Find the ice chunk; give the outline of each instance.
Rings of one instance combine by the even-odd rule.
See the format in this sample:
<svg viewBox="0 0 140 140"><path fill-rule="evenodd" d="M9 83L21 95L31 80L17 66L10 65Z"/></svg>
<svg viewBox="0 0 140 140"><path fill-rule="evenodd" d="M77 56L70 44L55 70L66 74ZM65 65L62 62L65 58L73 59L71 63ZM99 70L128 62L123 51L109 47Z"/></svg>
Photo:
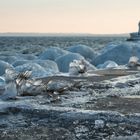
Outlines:
<svg viewBox="0 0 140 140"><path fill-rule="evenodd" d="M97 68L101 69L108 68L114 68L118 67L118 64L116 62L108 60L109 61L107 61L103 64L98 65Z"/></svg>
<svg viewBox="0 0 140 140"><path fill-rule="evenodd" d="M79 54L74 53L71 53L64 55L60 57L57 59L56 58L56 62L61 73L62 72L68 72L69 70L69 64L74 60L79 60L83 59L84 61L84 57Z"/></svg>
<svg viewBox="0 0 140 140"><path fill-rule="evenodd" d="M6 86L5 91L1 97L1 99L6 100L11 99L15 99L17 95L17 91L15 82L13 81L6 84Z"/></svg>
<svg viewBox="0 0 140 140"><path fill-rule="evenodd" d="M85 45L84 45L78 44L80 45L71 46L73 47L68 48L68 51L75 53L78 53L84 57L85 59L90 61L95 58L96 54L94 53L93 49Z"/></svg>
<svg viewBox="0 0 140 140"><path fill-rule="evenodd" d="M52 73L58 73L59 71L58 67L56 63L56 62L49 60L31 60L33 61L25 60L20 60L13 63L14 68L15 67L25 64L30 63L34 63L38 64L46 70L47 72Z"/></svg>
<svg viewBox="0 0 140 140"><path fill-rule="evenodd" d="M44 60L49 59L50 60L54 60L59 57L63 55L68 54L68 52L62 49L55 47L53 47L46 50L46 51L40 54L38 58Z"/></svg>
<svg viewBox="0 0 140 140"><path fill-rule="evenodd" d="M37 63L38 64L44 68L47 72L54 73L58 73L59 71L58 67L56 63L56 62L49 60L34 60L33 62Z"/></svg>
<svg viewBox="0 0 140 140"><path fill-rule="evenodd" d="M72 75L78 75L86 72L91 70L95 70L96 68L87 61L83 59L81 60L73 60L69 65L69 74Z"/></svg>
<svg viewBox="0 0 140 140"><path fill-rule="evenodd" d="M41 77L45 76L49 74L49 71L48 74L46 70L45 72L45 69L39 65L35 63L28 63L15 67L16 70L20 72L28 71L32 71L32 76L35 77Z"/></svg>
<svg viewBox="0 0 140 140"><path fill-rule="evenodd" d="M6 69L9 68L13 69L13 66L8 63L1 60L0 61L0 75L3 75L4 74Z"/></svg>
<svg viewBox="0 0 140 140"><path fill-rule="evenodd" d="M29 60L33 60L37 59L37 56L36 56L32 54L19 54L18 58L19 56L21 60L22 57L22 59Z"/></svg>
<svg viewBox="0 0 140 140"><path fill-rule="evenodd" d="M0 60L2 60L10 64L11 64L17 60L17 57L15 56L0 56Z"/></svg>

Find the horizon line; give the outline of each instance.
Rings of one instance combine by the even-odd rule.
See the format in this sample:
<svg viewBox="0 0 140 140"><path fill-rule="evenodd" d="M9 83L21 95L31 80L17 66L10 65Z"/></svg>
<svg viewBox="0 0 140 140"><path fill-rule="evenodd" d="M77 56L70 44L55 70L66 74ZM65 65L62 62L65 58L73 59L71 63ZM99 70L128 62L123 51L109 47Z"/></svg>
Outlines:
<svg viewBox="0 0 140 140"><path fill-rule="evenodd" d="M104 34L97 33L93 34L95 33L82 33L70 32L66 33L68 32L65 33L65 32L60 33L62 32L51 32L53 33L49 32L0 32L0 35L9 35L7 34L12 35L23 35L21 34L26 35L24 34L29 35L31 34L36 35L88 35L93 36L97 35L101 36L104 35L102 36L107 35L105 36L110 35L108 36L113 35L117 35L115 36L120 35L128 35L131 33L102 33Z"/></svg>

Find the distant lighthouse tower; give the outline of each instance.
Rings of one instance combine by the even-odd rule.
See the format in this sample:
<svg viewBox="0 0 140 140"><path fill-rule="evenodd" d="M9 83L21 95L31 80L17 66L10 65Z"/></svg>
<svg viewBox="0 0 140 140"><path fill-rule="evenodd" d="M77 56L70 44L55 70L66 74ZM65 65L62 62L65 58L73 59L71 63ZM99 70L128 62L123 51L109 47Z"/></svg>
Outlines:
<svg viewBox="0 0 140 140"><path fill-rule="evenodd" d="M138 27L138 35L140 35L140 22L139 20Z"/></svg>
<svg viewBox="0 0 140 140"><path fill-rule="evenodd" d="M130 33L130 38L126 40L129 41L140 41L140 22L139 20L138 27L138 32L136 32Z"/></svg>

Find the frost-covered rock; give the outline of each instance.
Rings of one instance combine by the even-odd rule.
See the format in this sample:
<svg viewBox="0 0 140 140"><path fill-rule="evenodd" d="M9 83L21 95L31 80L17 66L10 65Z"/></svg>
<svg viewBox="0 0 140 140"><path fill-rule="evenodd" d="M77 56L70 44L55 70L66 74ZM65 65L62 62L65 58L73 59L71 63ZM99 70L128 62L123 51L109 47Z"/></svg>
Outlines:
<svg viewBox="0 0 140 140"><path fill-rule="evenodd" d="M38 58L44 60L49 59L50 60L54 60L59 57L63 55L70 53L69 52L62 49L55 47L51 47L53 48L48 48L45 52L41 53Z"/></svg>
<svg viewBox="0 0 140 140"><path fill-rule="evenodd" d="M77 46L73 46L69 48L68 47L68 51L75 53L78 53L84 57L85 59L90 61L95 58L96 54L94 53L93 49L85 45L75 45Z"/></svg>
<svg viewBox="0 0 140 140"><path fill-rule="evenodd" d="M118 64L120 65L121 64L127 64L129 60L129 58L133 55L138 56L136 57L140 58L140 45L138 44L124 43L122 44L116 45L109 47L111 46L109 46L105 48L106 50L105 52L105 50L98 56L92 61L92 64L97 65L102 64L107 61L109 60L114 61Z"/></svg>
<svg viewBox="0 0 140 140"><path fill-rule="evenodd" d="M28 71L32 71L32 76L35 77L42 77L47 75L50 74L49 72L45 71L45 69L38 64L34 63L28 63L15 67L16 71L21 72Z"/></svg>
<svg viewBox="0 0 140 140"><path fill-rule="evenodd" d="M108 62L107 60L104 64L100 64L96 67L100 69L109 68L113 68L118 67L118 64L116 62L108 60Z"/></svg>
<svg viewBox="0 0 140 140"><path fill-rule="evenodd" d="M3 75L4 74L6 69L9 68L13 68L13 66L8 63L1 60L0 61L0 75Z"/></svg>
<svg viewBox="0 0 140 140"><path fill-rule="evenodd" d="M83 59L84 61L84 57L79 54L74 53L71 53L64 55L60 57L57 59L56 58L56 62L61 73L62 72L68 72L69 70L69 66L70 62L72 62L74 60L79 60Z"/></svg>

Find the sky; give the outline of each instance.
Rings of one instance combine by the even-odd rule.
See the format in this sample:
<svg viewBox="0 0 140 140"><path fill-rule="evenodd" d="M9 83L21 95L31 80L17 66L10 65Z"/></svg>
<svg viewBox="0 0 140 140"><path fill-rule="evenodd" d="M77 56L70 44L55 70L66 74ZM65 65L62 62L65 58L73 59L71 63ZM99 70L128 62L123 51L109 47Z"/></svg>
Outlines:
<svg viewBox="0 0 140 140"><path fill-rule="evenodd" d="M7 32L22 32L29 33L27 32L34 33L81 33L102 34L114 34L134 32L138 31L138 23L140 19L140 0L0 0L0 33Z"/></svg>

